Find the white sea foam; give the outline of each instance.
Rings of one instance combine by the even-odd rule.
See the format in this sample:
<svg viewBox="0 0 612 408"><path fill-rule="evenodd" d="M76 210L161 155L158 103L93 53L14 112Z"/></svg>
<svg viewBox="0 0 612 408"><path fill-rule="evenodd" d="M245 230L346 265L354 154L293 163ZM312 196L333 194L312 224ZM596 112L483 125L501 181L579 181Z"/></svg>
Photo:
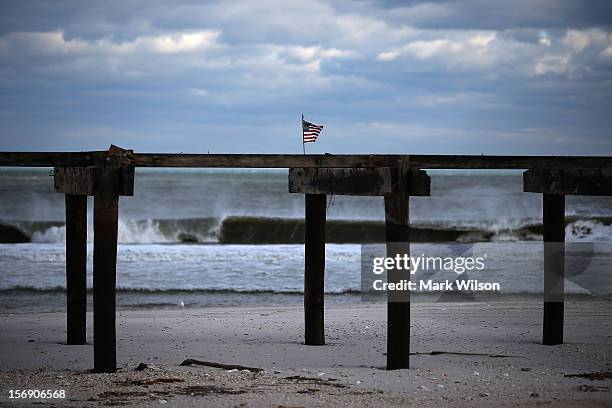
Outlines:
<svg viewBox="0 0 612 408"><path fill-rule="evenodd" d="M605 225L599 222L588 220L578 220L571 223L566 226L566 241L612 241L612 225Z"/></svg>
<svg viewBox="0 0 612 408"><path fill-rule="evenodd" d="M187 234L186 230L180 226L180 220L175 221L177 225L169 227L164 231L158 220L131 220L119 219L118 224L118 243L125 243L141 244L156 243L171 243L180 242L184 240L183 234ZM31 241L35 243L61 243L65 242L66 236L66 230L65 226L52 226L40 231L33 231ZM216 232L209 229L202 229L204 230L190 233L197 242L205 242L210 241L210 236ZM92 223L88 223L88 242L93 242L94 231Z"/></svg>

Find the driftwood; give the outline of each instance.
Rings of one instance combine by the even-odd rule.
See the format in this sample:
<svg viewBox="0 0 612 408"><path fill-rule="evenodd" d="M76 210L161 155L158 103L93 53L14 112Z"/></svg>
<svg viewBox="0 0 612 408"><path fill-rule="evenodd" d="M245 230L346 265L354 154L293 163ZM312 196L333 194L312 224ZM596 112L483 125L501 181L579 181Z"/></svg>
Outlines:
<svg viewBox="0 0 612 408"><path fill-rule="evenodd" d="M348 388L349 386L344 384L336 383L337 379L330 378L328 379L317 378L300 376L300 375L285 377L283 379L293 382L301 384L306 384L315 385L328 386L338 388Z"/></svg>
<svg viewBox="0 0 612 408"><path fill-rule="evenodd" d="M584 392L608 392L611 388L607 386L596 386L584 384L578 387L578 390Z"/></svg>
<svg viewBox="0 0 612 408"><path fill-rule="evenodd" d="M454 355L475 356L483 356L495 358L524 358L524 356L508 355L497 354L479 353L458 352L436 351L429 352L418 352L410 353L410 355L444 355L442 354L449 355Z"/></svg>
<svg viewBox="0 0 612 408"><path fill-rule="evenodd" d="M138 380L132 381L132 384L137 385L151 385L158 384L173 383L184 382L185 380L177 378L155 378L157 379L142 380Z"/></svg>
<svg viewBox="0 0 612 408"><path fill-rule="evenodd" d="M568 374L564 375L564 377L573 378L583 378L591 380L591 381L596 380L601 380L612 379L612 371L608 371L606 372L602 372L584 373Z"/></svg>
<svg viewBox="0 0 612 408"><path fill-rule="evenodd" d="M246 370L252 372L261 372L265 370L261 368L242 366L243 365L227 364L204 361L193 359L186 359L179 365L181 366L200 365L212 367L217 368L221 368L226 370L230 370L234 369L239 370Z"/></svg>

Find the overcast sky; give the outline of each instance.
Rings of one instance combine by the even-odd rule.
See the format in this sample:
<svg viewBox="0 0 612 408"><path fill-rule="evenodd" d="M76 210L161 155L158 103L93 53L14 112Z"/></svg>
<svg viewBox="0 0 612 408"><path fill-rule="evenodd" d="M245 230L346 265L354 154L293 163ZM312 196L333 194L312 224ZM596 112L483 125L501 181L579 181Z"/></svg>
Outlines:
<svg viewBox="0 0 612 408"><path fill-rule="evenodd" d="M104 150L112 143L141 152L302 153L300 115L325 126L318 143L306 145L309 153L580 154L612 154L612 1L517 0L511 1L470 0L454 1L216 1L4 1L0 2L0 150Z"/></svg>

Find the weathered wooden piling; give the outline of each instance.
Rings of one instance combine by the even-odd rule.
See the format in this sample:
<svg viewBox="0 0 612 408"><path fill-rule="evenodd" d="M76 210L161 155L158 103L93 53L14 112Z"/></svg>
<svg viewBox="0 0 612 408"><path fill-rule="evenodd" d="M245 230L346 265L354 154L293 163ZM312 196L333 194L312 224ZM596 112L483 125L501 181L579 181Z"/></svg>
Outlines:
<svg viewBox="0 0 612 408"><path fill-rule="evenodd" d="M87 277L86 272L87 250L87 195L65 194L66 226L66 281L67 303L67 344L72 345L86 344L86 308L87 300L86 285Z"/></svg>
<svg viewBox="0 0 612 408"><path fill-rule="evenodd" d="M399 251L408 255L410 238L409 229L409 188L408 181L410 169L407 161L400 161L397 170L397 179L395 192L384 195L387 257L394 257ZM400 293L402 294L387 293L388 302L387 307L387 370L402 369L409 368L410 344L410 308L409 293ZM410 272L393 270L387 272L387 281L396 283L404 279L410 279Z"/></svg>
<svg viewBox="0 0 612 408"><path fill-rule="evenodd" d="M116 372L116 324L115 320L116 294L116 271L118 216L119 182L120 169L116 166L96 167L96 187L94 195L94 240L93 273L94 334L94 372Z"/></svg>
<svg viewBox="0 0 612 408"><path fill-rule="evenodd" d="M325 345L324 324L324 286L325 264L325 234L326 212L326 194L305 194L305 258L304 283L305 340L305 345Z"/></svg>
<svg viewBox="0 0 612 408"><path fill-rule="evenodd" d="M543 323L543 345L554 345L563 343L564 310L564 285L565 251L564 245L565 237L565 195L543 194L543 229L544 251L544 300Z"/></svg>
<svg viewBox="0 0 612 408"><path fill-rule="evenodd" d="M387 362L386 366L388 370L409 368L410 336L410 304L409 299L393 299L394 295L388 294L389 299L387 307ZM405 253L408 247L402 243L409 243L409 208L408 199L396 194L389 194L384 196L387 251L387 257L394 257L401 247ZM403 278L410 278L397 271L387 271L387 282L398 282Z"/></svg>
<svg viewBox="0 0 612 408"><path fill-rule="evenodd" d="M543 201L543 236L544 258L544 270L542 342L545 345L555 345L563 343L564 320L564 286L565 252L565 193L571 194L584 192L585 184L579 180L578 172L571 172L567 173L561 170L536 168L524 172L523 179L524 191L542 193Z"/></svg>

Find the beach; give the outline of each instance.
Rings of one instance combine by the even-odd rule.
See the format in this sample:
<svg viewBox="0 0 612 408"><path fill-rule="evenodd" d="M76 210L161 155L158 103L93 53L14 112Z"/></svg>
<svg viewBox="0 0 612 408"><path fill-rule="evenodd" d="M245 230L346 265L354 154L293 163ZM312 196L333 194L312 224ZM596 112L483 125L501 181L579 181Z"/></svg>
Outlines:
<svg viewBox="0 0 612 408"><path fill-rule="evenodd" d="M174 406L396 406L411 403L421 406L538 406L550 404L557 406L611 406L612 336L612 311L607 302L585 301L566 303L565 345L541 346L541 303L518 301L414 304L411 315L411 369L384 371L386 343L386 304L333 305L326 308L326 346L307 346L303 345L303 312L301 307L290 305L129 310L119 310L117 317L117 351L119 371L114 374L96 374L89 371L93 367L92 324L89 313L87 346L65 346L65 313L2 314L0 376L2 404L16 404L7 397L10 389L42 389L65 390L66 399L49 401L59 406L97 406L102 405L153 406L167 404ZM259 368L264 371L228 370L199 365L179 366L186 359ZM148 365L141 371L134 370L140 363Z"/></svg>

